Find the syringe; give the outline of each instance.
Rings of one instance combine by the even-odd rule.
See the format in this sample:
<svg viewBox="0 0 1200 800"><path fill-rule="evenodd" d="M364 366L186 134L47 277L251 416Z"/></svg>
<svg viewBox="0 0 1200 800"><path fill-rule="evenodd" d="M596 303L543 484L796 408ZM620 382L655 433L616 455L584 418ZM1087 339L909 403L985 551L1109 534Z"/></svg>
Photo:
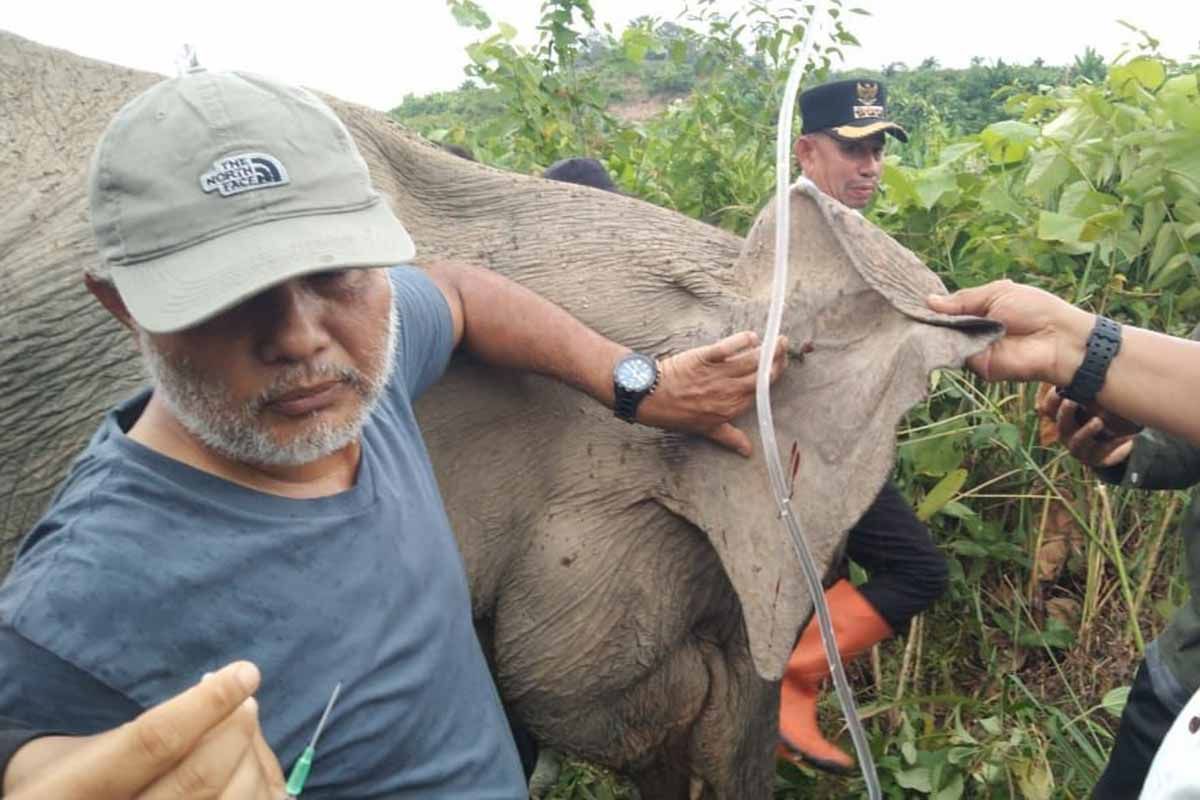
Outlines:
<svg viewBox="0 0 1200 800"><path fill-rule="evenodd" d="M286 789L286 800L295 800L301 793L310 771L316 744L340 691L341 683L339 682L335 687L309 744L295 764L288 778Z"/></svg>

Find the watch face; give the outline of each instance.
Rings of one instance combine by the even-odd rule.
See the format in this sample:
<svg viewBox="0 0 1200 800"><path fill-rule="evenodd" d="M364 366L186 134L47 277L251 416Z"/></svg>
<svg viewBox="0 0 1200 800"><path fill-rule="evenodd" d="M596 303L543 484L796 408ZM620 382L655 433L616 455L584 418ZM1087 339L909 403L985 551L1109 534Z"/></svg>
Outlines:
<svg viewBox="0 0 1200 800"><path fill-rule="evenodd" d="M615 368L614 375L616 381L623 389L633 392L643 392L648 390L653 386L656 375L656 368L654 362L649 358L640 354L632 354L622 359Z"/></svg>

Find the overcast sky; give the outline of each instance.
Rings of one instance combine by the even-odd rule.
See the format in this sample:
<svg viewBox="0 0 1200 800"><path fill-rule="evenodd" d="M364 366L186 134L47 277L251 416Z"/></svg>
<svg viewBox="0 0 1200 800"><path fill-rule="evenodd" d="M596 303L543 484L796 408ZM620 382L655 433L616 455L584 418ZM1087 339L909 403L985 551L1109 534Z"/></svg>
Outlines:
<svg viewBox="0 0 1200 800"><path fill-rule="evenodd" d="M212 69L245 69L314 88L385 110L397 104L405 94L456 88L463 80L464 46L480 34L456 26L443 0L337 0L328 5L260 0L199 0L191 3L133 0L0 0L0 29L87 56L165 74L174 74L176 55L184 42L194 43L202 63ZM973 55L1026 64L1039 57L1052 64L1066 63L1090 45L1110 59L1134 36L1115 21L1125 19L1160 37L1165 54L1181 59L1200 50L1200 4L1194 0L1022 0L857 0L873 16L853 18L851 28L864 47L847 51L847 67L875 67L898 60L914 66L930 56L947 66L965 66ZM620 30L631 17L647 14L675 20L686 0L591 0L600 20ZM486 10L532 37L542 0L479 0ZM718 0L725 9L744 5L736 0Z"/></svg>

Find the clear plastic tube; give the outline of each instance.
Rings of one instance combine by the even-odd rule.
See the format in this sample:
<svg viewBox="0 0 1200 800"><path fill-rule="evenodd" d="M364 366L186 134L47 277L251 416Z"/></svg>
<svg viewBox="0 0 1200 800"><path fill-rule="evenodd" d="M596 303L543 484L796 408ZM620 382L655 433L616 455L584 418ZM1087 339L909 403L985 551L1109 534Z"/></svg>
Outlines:
<svg viewBox="0 0 1200 800"><path fill-rule="evenodd" d="M775 262L768 319L756 379L756 404L760 433L770 480L782 521L790 536L800 562L812 601L826 655L833 677L837 695L853 741L858 760L871 800L879 800L882 795L873 759L840 658L824 593L821 578L789 500L789 489L776 440L769 397L770 371L774 343L779 335L788 273L788 251L790 227L790 159L792 123L796 98L800 81L809 64L812 48L825 13L826 0L817 0L786 84L777 124L776 171L776 219Z"/></svg>

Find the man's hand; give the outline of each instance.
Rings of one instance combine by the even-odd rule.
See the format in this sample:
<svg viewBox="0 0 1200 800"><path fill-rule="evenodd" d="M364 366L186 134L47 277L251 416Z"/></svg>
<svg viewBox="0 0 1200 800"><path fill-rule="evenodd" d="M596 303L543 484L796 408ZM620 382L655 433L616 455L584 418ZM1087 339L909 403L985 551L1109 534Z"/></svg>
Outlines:
<svg viewBox="0 0 1200 800"><path fill-rule="evenodd" d="M681 352L662 361L660 365L660 382L656 391L641 402L637 416L639 422L657 427L701 433L716 442L747 457L752 453L752 445L746 434L730 422L746 411L754 401L757 367L760 351L757 334L747 331L733 335L713 344ZM771 380L775 381L786 364L787 340L780 336L773 357Z"/></svg>
<svg viewBox="0 0 1200 800"><path fill-rule="evenodd" d="M125 725L91 737L47 737L33 740L17 751L4 775L5 794L14 800L35 800L39 798L84 798L91 800L169 800L191 798L278 800L284 796L284 779L277 760L262 736L253 695L261 679L257 668L246 661L228 665L185 692L149 710Z"/></svg>
<svg viewBox="0 0 1200 800"><path fill-rule="evenodd" d="M1006 334L982 352L968 359L967 366L987 381L1012 380L1043 380L1060 386L1069 383L1082 361L1087 338L1094 324L1094 316L1045 291L1006 280L1001 280L946 296L934 295L926 299L930 309L946 314L983 316L1006 325Z"/></svg>
<svg viewBox="0 0 1200 800"><path fill-rule="evenodd" d="M1133 446L1133 438L1141 427L1099 408L1085 408L1068 399L1061 397L1055 389L1051 388L1038 396L1038 414L1054 422L1058 440L1064 444L1076 459L1093 468L1106 468L1115 466L1127 459Z"/></svg>

